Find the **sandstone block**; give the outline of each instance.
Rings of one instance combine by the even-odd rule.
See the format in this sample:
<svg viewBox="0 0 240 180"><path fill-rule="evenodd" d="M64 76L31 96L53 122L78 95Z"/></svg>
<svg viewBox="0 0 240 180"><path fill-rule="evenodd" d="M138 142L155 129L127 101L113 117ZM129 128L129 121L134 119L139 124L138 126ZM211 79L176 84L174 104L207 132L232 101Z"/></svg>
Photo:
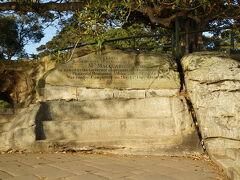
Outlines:
<svg viewBox="0 0 240 180"><path fill-rule="evenodd" d="M50 101L48 100L55 100L59 99L59 100L63 99L68 101L69 100L76 100L77 98L77 87L63 86L56 86L46 85L44 89L44 100Z"/></svg>
<svg viewBox="0 0 240 180"><path fill-rule="evenodd" d="M145 94L146 90L114 90L114 98L127 99L141 99L145 98Z"/></svg>
<svg viewBox="0 0 240 180"><path fill-rule="evenodd" d="M146 91L146 96L147 98L152 97L168 97L175 96L179 93L180 89L149 89L147 90Z"/></svg>
<svg viewBox="0 0 240 180"><path fill-rule="evenodd" d="M186 88L196 114L197 119L203 139L209 155L214 161L219 163L227 172L228 176L234 180L239 178L239 173L237 173L240 167L236 163L239 157L240 141L240 66L240 62L230 58L225 55L218 53L202 52L200 53L194 53L183 58L182 63L185 75Z"/></svg>
<svg viewBox="0 0 240 180"><path fill-rule="evenodd" d="M187 56L182 59L182 64L184 69L185 75L185 79L187 91L195 110L200 127L203 138L216 137L232 138L233 139L240 140L240 135L239 131L240 127L240 70L240 63L237 61L224 56L221 54L217 54L202 52L204 53L195 53L191 55Z"/></svg>
<svg viewBox="0 0 240 180"><path fill-rule="evenodd" d="M156 97L168 97L175 96L179 93L179 89L149 89L143 90L137 89L139 90L131 89L119 89L99 88L97 89L80 87L68 86L58 86L46 85L44 91L44 100L48 101L61 100L67 100L65 101L73 100L77 100L81 101L85 100L118 99L140 99Z"/></svg>
<svg viewBox="0 0 240 180"><path fill-rule="evenodd" d="M129 52L119 50L107 49L101 52L93 52L84 56L76 57L69 62L61 65L55 68L46 78L46 84L61 86L73 86L93 88L136 88L138 89L153 88L176 89L180 87L179 78L179 74L177 71L177 65L172 59L165 55L147 54L143 53Z"/></svg>
<svg viewBox="0 0 240 180"><path fill-rule="evenodd" d="M157 154L178 154L183 153L184 155L189 154L195 154L201 152L200 143L184 97L154 97L156 98L134 99L128 99L120 98L100 100L73 101L67 102L62 101L48 102L44 104L49 112L51 119L46 118L46 122L42 116L43 121L42 126L43 140L46 140L47 146L52 146L49 141L56 144L55 147L65 147L75 149L88 148L101 146L104 147L117 147L121 149L124 147L125 153L148 152L153 152Z"/></svg>
<svg viewBox="0 0 240 180"><path fill-rule="evenodd" d="M13 134L14 138L13 137L14 145L14 149L20 150L31 151L31 147L34 143L36 140L36 127L34 126L30 126L32 127L22 128L17 128L13 130Z"/></svg>
<svg viewBox="0 0 240 180"><path fill-rule="evenodd" d="M147 118L166 117L170 117L172 114L172 108L177 108L173 106L175 101L166 97L159 97L159 98L135 99L127 99L129 100L121 99L102 100L90 101L79 101L63 102L65 101L59 102L57 101L47 102L46 105L47 106L52 119L57 120L76 120L80 119L103 118Z"/></svg>
<svg viewBox="0 0 240 180"><path fill-rule="evenodd" d="M1 132L0 135L0 143L1 141L0 146L0 151L7 151L7 150L12 148L13 138L13 134L10 132Z"/></svg>
<svg viewBox="0 0 240 180"><path fill-rule="evenodd" d="M10 118L8 123L4 123L6 124L0 128L0 142L1 140L0 146L0 150L2 151L6 151L9 149L21 150L25 150L29 151L31 150L30 146L35 142L36 138L36 130L35 126L40 106L39 104L34 104L36 105L32 105L27 108L25 108L19 109L15 111L15 115L11 118Z"/></svg>
<svg viewBox="0 0 240 180"><path fill-rule="evenodd" d="M77 91L77 99L81 101L82 100L95 100L108 99L112 99L113 97L113 90L109 89L97 89L83 88L79 88L78 86Z"/></svg>

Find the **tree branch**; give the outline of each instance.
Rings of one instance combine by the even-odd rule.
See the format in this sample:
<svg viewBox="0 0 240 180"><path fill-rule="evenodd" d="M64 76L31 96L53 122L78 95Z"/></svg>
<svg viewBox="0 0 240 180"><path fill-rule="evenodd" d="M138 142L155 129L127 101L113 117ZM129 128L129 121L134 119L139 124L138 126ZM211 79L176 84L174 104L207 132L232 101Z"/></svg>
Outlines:
<svg viewBox="0 0 240 180"><path fill-rule="evenodd" d="M167 28L169 28L171 24L172 21L178 17L182 16L186 16L197 21L199 21L201 20L196 17L189 14L188 16L186 11L183 11L175 12L169 16L165 18L159 17L159 16L163 10L165 10L164 8L155 10L157 9L149 7L148 7L140 7L135 10L143 13L147 15L152 23L160 24L161 25Z"/></svg>
<svg viewBox="0 0 240 180"><path fill-rule="evenodd" d="M10 11L8 10L27 12L34 12L41 13L52 10L53 11L61 11L76 10L80 9L88 3L88 1L79 1L81 2L77 2L59 3L50 2L48 3L26 3L12 2L0 3L0 11Z"/></svg>

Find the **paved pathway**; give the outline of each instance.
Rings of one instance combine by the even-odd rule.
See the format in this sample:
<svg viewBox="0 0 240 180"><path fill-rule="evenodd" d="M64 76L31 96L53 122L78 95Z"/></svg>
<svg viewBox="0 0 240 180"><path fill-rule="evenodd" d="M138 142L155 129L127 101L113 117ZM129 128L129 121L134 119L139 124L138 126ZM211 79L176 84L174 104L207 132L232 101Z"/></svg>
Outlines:
<svg viewBox="0 0 240 180"><path fill-rule="evenodd" d="M0 154L0 180L104 180L108 179L125 180L149 180L153 179L160 180L227 180L220 170L209 161L204 161L203 158L193 158L154 156L131 156L109 155L86 154L76 153L72 154L68 153L67 154L54 153L50 154Z"/></svg>

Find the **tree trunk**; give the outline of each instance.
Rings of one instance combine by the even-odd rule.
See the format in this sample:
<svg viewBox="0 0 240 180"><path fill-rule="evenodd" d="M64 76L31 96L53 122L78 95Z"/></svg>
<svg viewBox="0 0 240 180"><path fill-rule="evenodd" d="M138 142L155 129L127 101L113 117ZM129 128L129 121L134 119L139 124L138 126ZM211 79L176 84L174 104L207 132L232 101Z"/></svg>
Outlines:
<svg viewBox="0 0 240 180"><path fill-rule="evenodd" d="M183 56L190 53L198 51L205 50L205 47L203 43L202 32L204 30L203 25L197 25L194 21L187 19L181 19L181 34L180 39L181 51L182 56Z"/></svg>

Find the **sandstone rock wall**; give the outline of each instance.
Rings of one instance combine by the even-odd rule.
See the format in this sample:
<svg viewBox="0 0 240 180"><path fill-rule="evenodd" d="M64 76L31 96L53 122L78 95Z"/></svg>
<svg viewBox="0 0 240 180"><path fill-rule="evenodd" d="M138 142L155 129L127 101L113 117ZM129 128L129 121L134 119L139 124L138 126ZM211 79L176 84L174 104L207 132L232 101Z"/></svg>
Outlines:
<svg viewBox="0 0 240 180"><path fill-rule="evenodd" d="M37 61L32 61L32 63L29 63L29 61L9 61L5 60L7 61L1 61L0 80L0 97L1 99L6 101L12 105L13 106L19 106L23 107L28 105L33 102L35 93L34 94L36 83L35 77L37 66L38 68L39 64Z"/></svg>
<svg viewBox="0 0 240 180"><path fill-rule="evenodd" d="M31 150L34 143L36 139L36 120L37 118L40 105L35 104L37 105L32 105L27 108L19 109L14 111L11 109L4 109L6 110L0 112L0 145L0 151L18 150L19 151L27 151Z"/></svg>
<svg viewBox="0 0 240 180"><path fill-rule="evenodd" d="M230 177L237 179L240 177L239 171L240 165L239 161L240 149L240 62L219 53L202 52L200 53L195 53L187 56L182 59L182 65L184 70L187 93L194 108L202 136L209 155L218 162L231 171L228 171Z"/></svg>
<svg viewBox="0 0 240 180"><path fill-rule="evenodd" d="M115 153L146 154L177 155L189 155L202 153L202 148L200 142L202 140L209 156L226 170L229 177L235 180L240 179L240 118L240 62L232 59L223 54L208 52L194 53L184 57L181 61L183 68L186 92L180 92L180 79L176 64L169 56L158 54L149 54L123 51L109 48L101 52L88 48L76 50L71 59L67 58L63 64L56 65L47 60L36 68L28 69L17 68L15 77L19 77L15 84L6 77L0 88L1 92L5 92L10 89L21 97L18 102L32 102L33 89L37 91L36 101L40 102L15 112L8 110L0 111L0 151L6 151L10 149L33 151L80 150L104 150ZM0 74L5 75L6 69L0 68ZM12 71L10 65L8 71ZM11 99L17 99L13 95Z"/></svg>
<svg viewBox="0 0 240 180"><path fill-rule="evenodd" d="M179 75L176 64L169 56L163 55L129 52L112 49L107 49L101 52L95 52L82 56L73 56L72 61L58 66L46 76L43 97L48 114L43 118L40 138L42 147L49 150L54 146L50 143L57 142L59 146L69 147L74 149L89 148L93 146L108 147L122 149L114 152L135 153L150 153L176 155L183 155L196 154L202 152L200 142L193 122L184 97L179 95L180 84ZM74 146L68 142L75 142Z"/></svg>
<svg viewBox="0 0 240 180"><path fill-rule="evenodd" d="M51 61L50 57L46 57L41 60L20 60L16 61L12 60L1 60L0 63L0 100L3 100L11 104L15 108L26 107L33 103L40 100L37 92L39 84L39 81L46 72L55 67L55 62Z"/></svg>

